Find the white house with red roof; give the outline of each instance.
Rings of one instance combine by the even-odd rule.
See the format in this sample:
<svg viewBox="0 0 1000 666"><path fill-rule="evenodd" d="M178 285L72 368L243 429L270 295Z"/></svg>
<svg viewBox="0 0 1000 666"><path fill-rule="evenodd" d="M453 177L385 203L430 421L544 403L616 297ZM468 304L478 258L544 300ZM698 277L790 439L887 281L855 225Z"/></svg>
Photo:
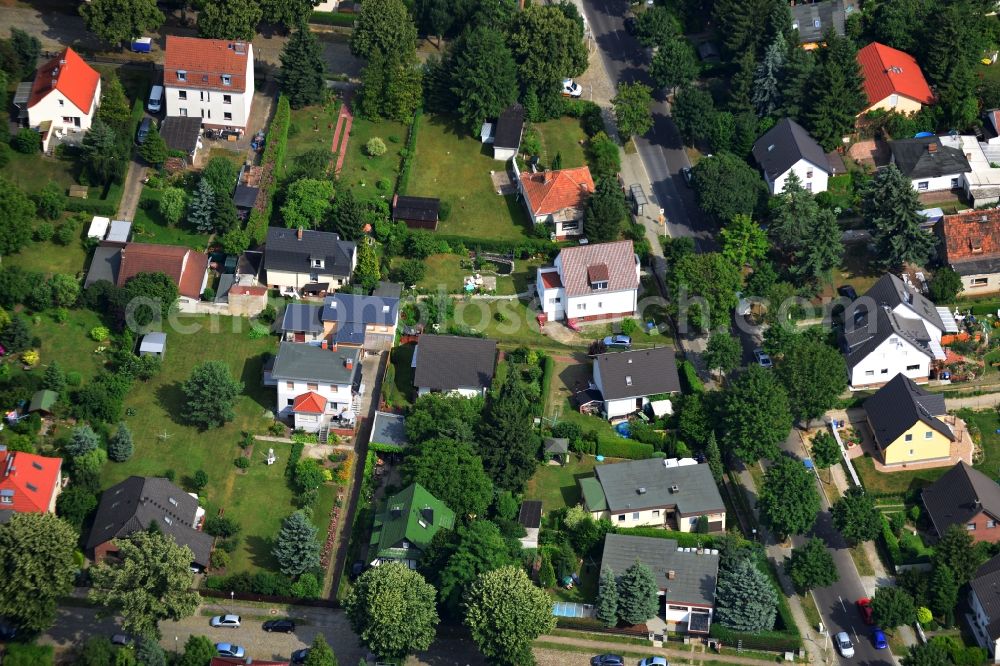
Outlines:
<svg viewBox="0 0 1000 666"><path fill-rule="evenodd" d="M0 445L0 524L7 522L13 513L54 513L58 495L61 489L61 458L51 458L24 452L8 451L5 446Z"/></svg>
<svg viewBox="0 0 1000 666"><path fill-rule="evenodd" d="M584 167L546 171L535 173L518 173L518 186L530 217L537 224L553 224L553 234L557 240L583 235L583 219L586 202L595 189L594 183L588 167Z"/></svg>
<svg viewBox="0 0 1000 666"><path fill-rule="evenodd" d="M934 97L914 57L904 52L874 41L858 51L857 57L864 80L863 86L867 99L867 105L859 115L875 110L893 111L904 114L916 113L925 105L933 103Z"/></svg>
<svg viewBox="0 0 1000 666"><path fill-rule="evenodd" d="M67 48L58 55L39 67L28 93L28 84L22 84L14 100L15 105L27 111L28 125L42 134L43 150L47 151L52 136L66 133L85 132L90 128L100 102L101 82L99 73L91 67L71 48Z"/></svg>
<svg viewBox="0 0 1000 666"><path fill-rule="evenodd" d="M580 322L616 319L636 315L640 273L639 260L631 240L613 242L583 245L563 248L551 266L539 268L537 274L537 288L542 310L549 320L560 320L565 318L570 325Z"/></svg>
<svg viewBox="0 0 1000 666"><path fill-rule="evenodd" d="M212 129L245 131L249 119L254 91L254 65L252 44L248 42L167 35L164 77L167 116L201 117L203 126Z"/></svg>

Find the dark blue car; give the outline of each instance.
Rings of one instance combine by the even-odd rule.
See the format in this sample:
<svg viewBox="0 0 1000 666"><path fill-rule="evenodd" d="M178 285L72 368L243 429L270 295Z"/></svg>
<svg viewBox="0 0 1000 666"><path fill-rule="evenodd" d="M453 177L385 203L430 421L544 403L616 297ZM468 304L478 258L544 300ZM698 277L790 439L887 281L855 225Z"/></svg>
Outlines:
<svg viewBox="0 0 1000 666"><path fill-rule="evenodd" d="M888 645L885 634L880 628L877 627L873 629L872 636L875 649L887 649Z"/></svg>

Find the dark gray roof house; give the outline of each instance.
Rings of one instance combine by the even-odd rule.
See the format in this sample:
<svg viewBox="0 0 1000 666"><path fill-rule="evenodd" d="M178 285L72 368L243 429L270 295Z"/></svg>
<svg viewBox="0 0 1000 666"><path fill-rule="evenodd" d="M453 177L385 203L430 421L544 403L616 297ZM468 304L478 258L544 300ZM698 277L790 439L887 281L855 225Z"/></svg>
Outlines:
<svg viewBox="0 0 1000 666"><path fill-rule="evenodd" d="M674 349L668 347L598 354L594 359L594 381L606 401L648 396L664 393L675 393L681 390Z"/></svg>
<svg viewBox="0 0 1000 666"><path fill-rule="evenodd" d="M164 119L158 131L170 150L183 152L190 157L194 155L198 147L198 142L201 132L202 117L194 116L187 117L171 116Z"/></svg>
<svg viewBox="0 0 1000 666"><path fill-rule="evenodd" d="M91 530L86 540L86 550L98 560L109 552L117 550L110 542L115 539L126 537L138 531L147 529L155 521L162 532L174 538L179 545L188 546L194 554L193 562L202 567L208 567L214 538L195 528L204 514L195 498L165 478L132 476L105 490L101 497Z"/></svg>
<svg viewBox="0 0 1000 666"><path fill-rule="evenodd" d="M913 380L902 374L898 374L864 402L864 407L877 444L881 450L893 443L918 421L954 440L955 436L950 427L938 417L946 413L945 398L940 394L932 394L917 386Z"/></svg>
<svg viewBox="0 0 1000 666"><path fill-rule="evenodd" d="M520 104L514 103L499 114L494 135L494 148L518 150L520 144L524 123L524 109Z"/></svg>
<svg viewBox="0 0 1000 666"><path fill-rule="evenodd" d="M421 392L443 392L458 391L483 393L491 387L494 376L498 344L493 340L471 337L423 334L419 337L411 366L415 368L414 385Z"/></svg>
<svg viewBox="0 0 1000 666"><path fill-rule="evenodd" d="M85 288L90 286L99 281L106 281L116 285L122 258L122 246L116 243L110 244L103 242L96 247L87 272L84 284Z"/></svg>
<svg viewBox="0 0 1000 666"><path fill-rule="evenodd" d="M324 275L331 275L348 280L352 273L356 244L352 241L341 240L337 233L310 230L270 227L267 234L264 259L264 270L307 275L318 272ZM322 261L322 269L314 268L317 261ZM268 284L275 281L268 279Z"/></svg>
<svg viewBox="0 0 1000 666"><path fill-rule="evenodd" d="M343 348L336 351L326 350L316 346L282 341L271 372L271 379L281 381L315 382L336 385L353 385L360 376L361 371L360 350L355 348Z"/></svg>
<svg viewBox="0 0 1000 666"><path fill-rule="evenodd" d="M986 514L993 525L986 524L983 531L991 534L984 540L997 541L1000 537L1000 486L994 480L962 461L957 464L936 481L922 490L922 499L935 530L939 536L944 534L951 525L967 525L982 514ZM980 541L985 535L977 532L972 535Z"/></svg>
<svg viewBox="0 0 1000 666"><path fill-rule="evenodd" d="M402 296L402 285L398 283L387 281L379 281L372 293L372 296L380 298L393 298L399 300Z"/></svg>
<svg viewBox="0 0 1000 666"><path fill-rule="evenodd" d="M893 162L904 175L912 180L927 178L934 178L970 172L973 170L961 149L943 145L938 137L923 137L898 140L889 142Z"/></svg>
<svg viewBox="0 0 1000 666"><path fill-rule="evenodd" d="M321 333L324 329L323 323L320 317L322 306L302 303L291 303L286 306L282 321L282 331Z"/></svg>
<svg viewBox="0 0 1000 666"><path fill-rule="evenodd" d="M830 173L829 160L821 147L801 125L789 118L784 118L756 141L753 147L753 156L765 173L770 183L775 181L801 160L806 160L822 171Z"/></svg>
<svg viewBox="0 0 1000 666"><path fill-rule="evenodd" d="M609 568L619 577L637 560L650 568L654 573L658 589L665 595L667 604L680 604L711 609L714 605L719 563L719 556L716 550L679 549L677 540L607 533L600 566Z"/></svg>
<svg viewBox="0 0 1000 666"><path fill-rule="evenodd" d="M854 0L799 0L791 6L792 22L792 28L798 31L800 44L814 44L822 42L824 34L827 30L833 29L838 36L843 36L845 32L845 20L847 15L854 10Z"/></svg>
<svg viewBox="0 0 1000 666"><path fill-rule="evenodd" d="M996 644L1000 637L1000 554L992 558L978 568L970 583L971 592L970 601L973 612L973 629L984 634L985 642L989 644L991 653L995 652L997 648Z"/></svg>
<svg viewBox="0 0 1000 666"><path fill-rule="evenodd" d="M385 444L402 447L406 447L408 443L405 426L405 419L404 415L387 412L377 411L373 420L370 441L374 443Z"/></svg>

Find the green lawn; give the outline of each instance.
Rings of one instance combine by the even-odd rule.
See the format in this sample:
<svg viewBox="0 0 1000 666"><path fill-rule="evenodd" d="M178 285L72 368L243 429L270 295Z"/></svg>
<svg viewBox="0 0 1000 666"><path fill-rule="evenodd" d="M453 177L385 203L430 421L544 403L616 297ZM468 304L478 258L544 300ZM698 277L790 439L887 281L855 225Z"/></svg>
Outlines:
<svg viewBox="0 0 1000 666"><path fill-rule="evenodd" d="M32 193L39 191L51 181L62 187L68 194L69 186L77 184L78 169L72 159L62 159L43 155L40 153L28 155L12 150L9 153L10 158L7 164L0 168L0 175L11 181L27 192ZM89 198L94 199L99 198L103 188L90 187Z"/></svg>
<svg viewBox="0 0 1000 666"><path fill-rule="evenodd" d="M435 293L442 287L446 293L454 294L463 293L465 277L474 274L470 267L463 268L461 264L465 257L454 254L435 254L428 257L424 262L427 267L426 276L415 286ZM543 257L515 261L515 272L509 276L497 275L496 295L512 296L527 291L528 283L535 280L537 268L547 262ZM397 262L402 263L403 258L399 258Z"/></svg>
<svg viewBox="0 0 1000 666"><path fill-rule="evenodd" d="M42 272L48 274L62 273L75 276L83 270L88 259L87 254L79 240L74 240L69 244L65 246L49 241L31 243L16 254L2 257L2 266L17 266L26 270ZM58 227L58 222L53 224Z"/></svg>
<svg viewBox="0 0 1000 666"><path fill-rule="evenodd" d="M274 409L275 393L261 385L261 372L264 355L277 349L274 337L251 341L245 331L233 333L233 323L246 329L246 321L221 317L216 331L211 330L210 317L181 317L180 326L198 326L201 330L186 334L170 329L162 374L145 384L136 386L125 402L129 414L124 418L134 433L135 453L127 463L107 463L103 472L103 486L107 487L131 475L163 475L171 469L181 486L200 468L206 471L210 481L202 495L209 516L221 510L242 524L240 544L232 556L229 573L273 566L270 541L279 529L281 520L295 509L284 472L289 455L289 445L259 442L255 445L251 467L244 473L238 471L233 462L240 453L241 430L261 431L268 421L263 417ZM229 366L234 376L246 385L235 407L236 418L224 427L204 432L178 421L184 411L180 386L195 365L208 360L221 360ZM315 522L324 532L333 498L333 489L325 489L315 508ZM275 465L267 467L264 462L268 447L273 447L278 459Z"/></svg>
<svg viewBox="0 0 1000 666"><path fill-rule="evenodd" d="M571 589L560 587L548 590L549 594L555 599L561 601L580 603L594 603L598 595L599 572L598 567L585 562L579 572L580 584L575 586Z"/></svg>
<svg viewBox="0 0 1000 666"><path fill-rule="evenodd" d="M138 242L152 243L184 246L203 251L207 244L208 236L197 231L187 225L185 221L173 226L168 225L159 212L158 204L163 191L144 187L134 219L133 234L133 241Z"/></svg>
<svg viewBox="0 0 1000 666"><path fill-rule="evenodd" d="M39 338L40 367L32 372L42 373L44 368L55 359L64 372L79 372L84 382L93 377L104 364L105 355L95 352L100 345L89 337L90 330L103 324L98 315L90 310L75 309L70 311L65 322L57 323L46 314L34 316L28 320L32 336Z"/></svg>
<svg viewBox="0 0 1000 666"><path fill-rule="evenodd" d="M562 168L571 168L584 166L586 162L583 148L580 142L586 139L586 135L581 126L579 118L561 117L542 123L531 124L531 128L538 132L542 146L541 163L547 167L551 165L553 160L557 154L561 155Z"/></svg>
<svg viewBox="0 0 1000 666"><path fill-rule="evenodd" d="M411 366L415 345L402 345L392 349L390 356L390 363L394 373L393 381L384 383L382 393L385 400L391 407L398 407L407 406L412 403L414 396L413 376L414 372Z"/></svg>
<svg viewBox="0 0 1000 666"><path fill-rule="evenodd" d="M578 479L593 475L593 470L597 463L594 456L582 456L571 453L569 462L564 466L548 465L540 465L527 483L524 498L541 500L543 504L543 512L547 513L565 507L577 505L581 500Z"/></svg>
<svg viewBox="0 0 1000 666"><path fill-rule="evenodd" d="M503 344L518 346L523 345L531 347L554 348L566 351L571 348L541 333L536 320L536 313L529 309L524 301L517 299L507 300L461 302L457 304L455 314L456 323L470 326L485 333L486 337L497 340ZM497 321L496 312L502 312L504 321Z"/></svg>
<svg viewBox="0 0 1000 666"><path fill-rule="evenodd" d="M419 126L416 152L407 195L437 197L451 205L451 212L448 219L439 223L438 231L443 234L510 240L519 240L532 236L533 229L521 202L512 195L504 197L496 195L489 172L504 170L504 163L493 159L489 147L472 137L450 117L425 115Z"/></svg>
<svg viewBox="0 0 1000 666"><path fill-rule="evenodd" d="M351 187L356 197L363 200L369 200L378 197L390 197L395 187L400 163L400 152L405 146L409 127L399 122L384 120L374 122L356 116L353 121L346 156L340 176L340 180ZM367 156L365 149L366 143L373 137L381 137L387 148L386 153L378 157ZM377 185L380 181L385 181L389 187L380 190ZM426 124L426 118L422 121L420 131L423 132ZM415 177L417 169L413 169Z"/></svg>
<svg viewBox="0 0 1000 666"><path fill-rule="evenodd" d="M287 143L283 177L294 165L295 158L310 150L317 148L324 148L329 151L333 160L332 142L341 102L333 100L327 104L308 106L292 111Z"/></svg>

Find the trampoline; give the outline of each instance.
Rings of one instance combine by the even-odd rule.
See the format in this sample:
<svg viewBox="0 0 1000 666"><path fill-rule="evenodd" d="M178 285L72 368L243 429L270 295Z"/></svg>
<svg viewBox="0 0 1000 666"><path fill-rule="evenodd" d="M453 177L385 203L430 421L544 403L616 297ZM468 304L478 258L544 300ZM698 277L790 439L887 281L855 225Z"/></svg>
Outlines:
<svg viewBox="0 0 1000 666"><path fill-rule="evenodd" d="M582 604L571 602L554 602L552 611L553 615L559 617L588 618L593 616L593 606L590 604Z"/></svg>

